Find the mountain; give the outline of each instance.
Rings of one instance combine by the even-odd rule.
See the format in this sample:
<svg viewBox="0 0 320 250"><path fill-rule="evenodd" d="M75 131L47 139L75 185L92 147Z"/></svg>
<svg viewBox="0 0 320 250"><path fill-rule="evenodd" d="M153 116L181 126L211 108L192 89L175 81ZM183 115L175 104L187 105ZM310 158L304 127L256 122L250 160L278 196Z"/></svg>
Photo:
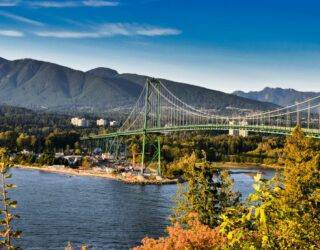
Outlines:
<svg viewBox="0 0 320 250"><path fill-rule="evenodd" d="M273 103L282 106L287 106L306 99L314 97L320 95L320 92L303 92L292 89L273 88L267 87L260 91L252 91L248 92L238 91L233 92L233 94L242 97L248 98L254 100Z"/></svg>
<svg viewBox="0 0 320 250"><path fill-rule="evenodd" d="M41 109L53 111L60 111L64 112L69 111L92 112L108 112L116 110L129 110L136 101L144 85L147 76L132 74L119 74L116 70L105 68L98 68L85 72L55 64L31 59L25 59L10 61L0 57L0 103L29 108L36 110ZM243 110L265 110L275 108L277 105L256 101L233 95L188 84L180 83L162 79L162 81L170 91L183 101L196 107L201 107L214 110L221 113Z"/></svg>

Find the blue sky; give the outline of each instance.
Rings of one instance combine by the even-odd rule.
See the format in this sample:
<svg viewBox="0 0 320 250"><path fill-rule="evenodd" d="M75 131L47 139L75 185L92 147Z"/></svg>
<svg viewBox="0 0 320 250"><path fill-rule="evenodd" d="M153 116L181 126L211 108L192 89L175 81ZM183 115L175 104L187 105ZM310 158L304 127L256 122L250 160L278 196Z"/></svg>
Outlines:
<svg viewBox="0 0 320 250"><path fill-rule="evenodd" d="M0 0L0 56L10 59L33 58L53 62L82 70L87 70L100 66L114 68L121 73L128 72L142 74L185 82L228 92L240 89L245 90L259 90L267 86L274 87L295 88L299 90L320 91L320 2L316 0L161 0L44 0Z"/></svg>

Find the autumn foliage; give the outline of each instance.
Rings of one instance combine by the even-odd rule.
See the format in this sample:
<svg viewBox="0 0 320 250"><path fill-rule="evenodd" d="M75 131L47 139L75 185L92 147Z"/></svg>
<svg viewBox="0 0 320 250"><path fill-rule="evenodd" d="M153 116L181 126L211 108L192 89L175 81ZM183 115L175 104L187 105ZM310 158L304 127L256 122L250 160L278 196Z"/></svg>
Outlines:
<svg viewBox="0 0 320 250"><path fill-rule="evenodd" d="M226 245L227 241L226 237L219 233L219 228L214 229L214 230L203 224L199 221L196 214L189 214L188 228L183 228L178 222L173 226L167 228L169 236L157 239L148 238L142 239L143 246L132 248L135 250L176 250L195 249L199 250L212 249L218 249Z"/></svg>

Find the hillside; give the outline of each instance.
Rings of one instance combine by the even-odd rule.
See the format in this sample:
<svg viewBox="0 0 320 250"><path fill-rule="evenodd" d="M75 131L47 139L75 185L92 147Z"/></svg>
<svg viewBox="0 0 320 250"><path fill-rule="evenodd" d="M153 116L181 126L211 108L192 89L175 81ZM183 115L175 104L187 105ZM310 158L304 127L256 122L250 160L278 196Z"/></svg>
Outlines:
<svg viewBox="0 0 320 250"><path fill-rule="evenodd" d="M70 129L74 128L70 124L70 116L62 114L56 114L39 111L35 111L24 108L18 107L14 107L6 105L0 105L0 132L9 131L13 131L27 133L43 133L50 132L57 128Z"/></svg>
<svg viewBox="0 0 320 250"><path fill-rule="evenodd" d="M147 76L143 76L134 74L120 74L114 70L106 68L98 68L85 72L69 68L59 65L30 59L26 59L10 61L0 58L0 97L1 103L16 106L30 108L36 110L40 109L44 110L68 112L73 111L84 112L110 112L116 110L128 110L135 102L142 88ZM191 105L215 110L216 112L223 113L232 111L235 112L239 109L246 110L264 110L277 107L269 103L264 103L188 84L175 82L163 79L164 84L176 95L184 101Z"/></svg>
<svg viewBox="0 0 320 250"><path fill-rule="evenodd" d="M238 91L233 92L233 94L242 97L248 98L254 100L273 103L282 106L286 106L296 103L294 102L299 102L305 99L311 98L317 96L319 96L320 94L319 92L303 92L292 89L272 88L267 87L260 91L252 91L248 92Z"/></svg>

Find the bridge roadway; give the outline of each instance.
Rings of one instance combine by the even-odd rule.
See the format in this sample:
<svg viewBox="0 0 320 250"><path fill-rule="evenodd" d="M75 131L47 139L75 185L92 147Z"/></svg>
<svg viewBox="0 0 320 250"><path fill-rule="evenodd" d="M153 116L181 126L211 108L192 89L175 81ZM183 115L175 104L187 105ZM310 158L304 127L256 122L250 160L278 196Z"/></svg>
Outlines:
<svg viewBox="0 0 320 250"><path fill-rule="evenodd" d="M92 136L84 137L81 138L81 141L100 139L104 139L113 138L121 136L140 135L144 134L146 132L149 134L163 134L171 132L196 131L208 131L212 130L223 131L234 129L232 130L242 130L251 132L266 133L271 134L286 135L290 135L293 127L272 126L242 125L218 124L205 124L201 125L190 125L167 127L151 128L128 131L120 131L112 133L96 135ZM306 135L306 136L318 139L320 139L320 129L303 129Z"/></svg>

